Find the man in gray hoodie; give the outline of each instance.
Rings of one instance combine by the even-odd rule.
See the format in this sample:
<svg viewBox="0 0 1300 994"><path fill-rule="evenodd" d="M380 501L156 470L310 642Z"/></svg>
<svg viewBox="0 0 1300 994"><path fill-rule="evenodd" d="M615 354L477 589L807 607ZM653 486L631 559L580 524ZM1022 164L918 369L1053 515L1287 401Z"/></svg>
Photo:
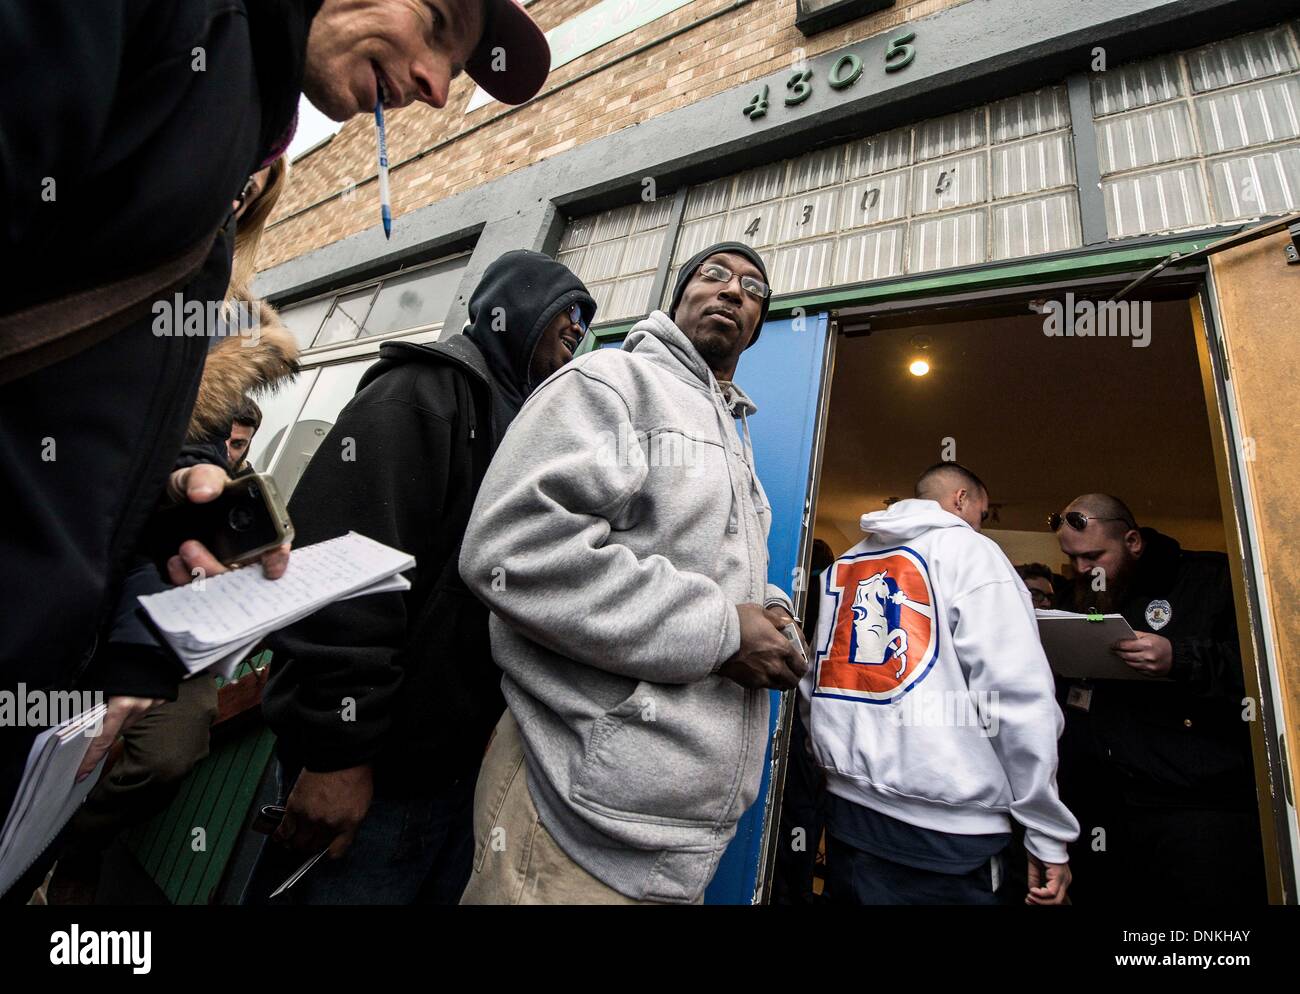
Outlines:
<svg viewBox="0 0 1300 994"><path fill-rule="evenodd" d="M683 265L667 315L657 310L631 330L621 350L599 349L575 360L536 390L515 420L483 481L462 547L460 575L491 610L491 642L508 708L494 734L475 792L475 869L461 903L699 903L740 818L758 795L768 733L768 690L794 688L806 665L781 629L790 622L791 604L784 592L766 581L771 511L754 469L747 420L756 407L731 381L741 353L758 338L770 295L763 259L745 245L722 242Z"/></svg>

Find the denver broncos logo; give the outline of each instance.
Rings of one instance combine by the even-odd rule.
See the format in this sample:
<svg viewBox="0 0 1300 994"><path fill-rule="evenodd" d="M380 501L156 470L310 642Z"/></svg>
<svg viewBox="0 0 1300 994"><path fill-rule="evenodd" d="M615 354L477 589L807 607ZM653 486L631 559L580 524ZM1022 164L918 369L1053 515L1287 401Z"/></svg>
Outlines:
<svg viewBox="0 0 1300 994"><path fill-rule="evenodd" d="M826 574L826 592L834 597L833 621L826 643L817 653L814 695L839 697L871 703L889 703L902 697L929 672L938 654L938 633L935 623L934 597L925 561L912 549L901 547L838 559Z"/></svg>

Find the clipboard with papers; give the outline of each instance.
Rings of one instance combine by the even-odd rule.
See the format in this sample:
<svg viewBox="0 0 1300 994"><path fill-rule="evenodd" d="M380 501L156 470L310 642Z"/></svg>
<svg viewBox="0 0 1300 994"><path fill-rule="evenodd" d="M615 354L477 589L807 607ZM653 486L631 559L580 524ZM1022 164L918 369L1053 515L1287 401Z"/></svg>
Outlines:
<svg viewBox="0 0 1300 994"><path fill-rule="evenodd" d="M1110 650L1116 642L1134 638L1136 634L1126 619L1120 614L1089 615L1065 611L1040 609L1035 612L1042 645L1054 674L1069 679L1142 680L1167 679L1148 676L1132 668Z"/></svg>

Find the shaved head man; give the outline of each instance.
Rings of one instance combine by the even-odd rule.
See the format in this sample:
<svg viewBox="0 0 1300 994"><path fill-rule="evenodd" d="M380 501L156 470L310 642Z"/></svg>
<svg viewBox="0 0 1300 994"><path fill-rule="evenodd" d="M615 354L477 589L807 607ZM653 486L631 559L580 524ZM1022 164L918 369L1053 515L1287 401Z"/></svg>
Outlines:
<svg viewBox="0 0 1300 994"><path fill-rule="evenodd" d="M1049 524L1076 573L1068 608L1122 614L1136 634L1110 648L1134 673L1133 679L1068 681L1062 686L1067 726L1062 740L1060 781L1063 798L1080 817L1085 841L1099 825L1107 830L1105 855L1081 844L1072 850L1083 886L1080 902L1113 903L1142 900L1209 906L1263 903L1263 874L1248 724L1243 718L1244 687L1228 558L1221 552L1185 551L1174 538L1138 524L1126 502L1110 494L1088 492L1049 517Z"/></svg>
<svg viewBox="0 0 1300 994"><path fill-rule="evenodd" d="M1143 551L1144 539L1129 508L1120 498L1102 493L1080 495L1052 520L1063 553L1069 558L1076 573L1076 582L1092 588L1099 569L1105 573L1105 587L1096 591L1101 596L1094 599L1098 608L1107 609L1123 592Z"/></svg>
<svg viewBox="0 0 1300 994"><path fill-rule="evenodd" d="M800 684L801 720L808 732L826 787L827 894L832 902L847 904L1062 904L1071 882L1067 845L1078 837L1079 825L1056 793L1057 740L1064 723L1028 593L999 545L979 532L988 504L987 489L977 475L953 462L925 469L914 486L916 495L860 517L864 539L839 557L816 581L818 626L812 634L819 665L808 670ZM953 720L925 720L949 701L995 701L996 729L975 715ZM1005 860L1026 859L1023 891L1006 883ZM1024 848L1012 848L1012 831L1023 828Z"/></svg>
<svg viewBox="0 0 1300 994"><path fill-rule="evenodd" d="M988 514L988 490L978 476L968 469L954 462L934 464L924 472L916 482L914 494L916 498L935 501L945 510L961 518L976 531L981 531L982 525Z"/></svg>

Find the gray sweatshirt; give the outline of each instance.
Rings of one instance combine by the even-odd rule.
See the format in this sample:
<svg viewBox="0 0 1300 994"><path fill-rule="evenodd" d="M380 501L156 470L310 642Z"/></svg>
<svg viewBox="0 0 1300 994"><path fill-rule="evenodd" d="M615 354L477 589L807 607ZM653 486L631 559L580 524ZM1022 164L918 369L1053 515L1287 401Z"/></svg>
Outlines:
<svg viewBox="0 0 1300 994"><path fill-rule="evenodd" d="M766 582L770 507L755 473L746 420L756 407L737 387L721 388L687 337L658 310L632 328L621 350L601 349L573 361L533 392L503 440L480 489L462 549L459 569L467 585L490 606L493 655L504 672L502 690L523 736L530 791L543 825L572 859L606 884L631 898L684 903L700 899L740 818L758 795L768 735L768 691L748 691L715 672L740 646L737 603L790 603L783 592Z"/></svg>

